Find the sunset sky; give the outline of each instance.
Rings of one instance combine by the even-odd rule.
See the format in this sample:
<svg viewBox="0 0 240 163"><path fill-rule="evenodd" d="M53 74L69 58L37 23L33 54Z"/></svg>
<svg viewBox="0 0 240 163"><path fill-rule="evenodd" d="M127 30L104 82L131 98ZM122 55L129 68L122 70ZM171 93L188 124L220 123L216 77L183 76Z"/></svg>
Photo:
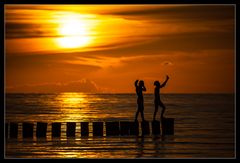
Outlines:
<svg viewBox="0 0 240 163"><path fill-rule="evenodd" d="M117 93L135 93L134 83L136 79L144 80L148 93L153 93L155 80L163 82L168 74L170 78L166 86L162 89L162 93L233 93L235 90L234 86L235 62L235 5L229 5L5 5L5 70L6 92L94 92Z"/></svg>

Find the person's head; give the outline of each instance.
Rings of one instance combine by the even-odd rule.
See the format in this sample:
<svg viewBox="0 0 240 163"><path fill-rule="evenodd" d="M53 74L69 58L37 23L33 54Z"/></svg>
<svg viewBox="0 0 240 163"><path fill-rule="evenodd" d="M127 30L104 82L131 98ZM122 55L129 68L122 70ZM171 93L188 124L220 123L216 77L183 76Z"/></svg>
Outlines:
<svg viewBox="0 0 240 163"><path fill-rule="evenodd" d="M142 80L139 81L139 86L144 86L144 81Z"/></svg>
<svg viewBox="0 0 240 163"><path fill-rule="evenodd" d="M154 84L155 86L160 87L160 82L159 81L155 81Z"/></svg>

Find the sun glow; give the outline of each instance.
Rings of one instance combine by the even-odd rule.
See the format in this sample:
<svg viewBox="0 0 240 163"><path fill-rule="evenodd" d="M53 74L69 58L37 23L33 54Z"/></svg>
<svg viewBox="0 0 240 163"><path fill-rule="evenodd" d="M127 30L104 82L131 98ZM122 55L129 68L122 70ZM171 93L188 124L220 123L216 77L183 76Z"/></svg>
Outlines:
<svg viewBox="0 0 240 163"><path fill-rule="evenodd" d="M80 93L70 92L68 93L63 93L58 97L61 102L61 106L70 107L77 107L81 108L84 107L87 101L86 100L87 95L83 94L85 93Z"/></svg>
<svg viewBox="0 0 240 163"><path fill-rule="evenodd" d="M70 13L72 14L61 15L59 18L59 26L57 30L58 34L62 37L58 38L57 37L57 42L60 47L67 48L74 48L83 47L89 44L91 41L90 33L89 28L90 24L82 15L78 14Z"/></svg>

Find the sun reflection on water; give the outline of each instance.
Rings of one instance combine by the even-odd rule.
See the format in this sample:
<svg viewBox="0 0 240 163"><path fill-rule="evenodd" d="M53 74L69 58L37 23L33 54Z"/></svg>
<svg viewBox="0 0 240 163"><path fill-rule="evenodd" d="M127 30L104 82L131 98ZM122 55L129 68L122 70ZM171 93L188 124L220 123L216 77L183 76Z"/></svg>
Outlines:
<svg viewBox="0 0 240 163"><path fill-rule="evenodd" d="M99 105L95 105L101 101L104 101L104 99L95 94L92 94L80 92L63 92L65 93L61 93L56 96L57 106L59 111L58 118L56 115L56 120L54 121L71 122L79 122L86 121L88 122L94 119L106 117L105 116L106 113L102 110L99 110Z"/></svg>
<svg viewBox="0 0 240 163"><path fill-rule="evenodd" d="M88 111L89 105L88 95L84 93L72 92L63 92L65 93L60 93L56 98L58 102L58 105L60 114L57 114L60 116L56 119L63 121L64 122L68 122L72 121L73 122L82 121L86 115L84 115L84 111L85 113L87 109Z"/></svg>
<svg viewBox="0 0 240 163"><path fill-rule="evenodd" d="M64 92L66 93L61 93L58 97L60 100L62 106L67 107L77 107L81 108L82 107L86 107L84 106L88 103L87 99L87 95L83 93L69 92Z"/></svg>

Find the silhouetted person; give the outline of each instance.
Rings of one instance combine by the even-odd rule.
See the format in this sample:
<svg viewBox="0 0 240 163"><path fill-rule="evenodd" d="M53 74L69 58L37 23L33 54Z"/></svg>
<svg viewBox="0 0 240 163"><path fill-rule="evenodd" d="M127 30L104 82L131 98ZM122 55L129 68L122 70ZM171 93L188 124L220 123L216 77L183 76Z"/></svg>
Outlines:
<svg viewBox="0 0 240 163"><path fill-rule="evenodd" d="M154 102L155 104L155 109L153 119L155 121L156 114L158 110L158 106L162 107L161 118L162 119L164 118L163 115L165 111L166 106L165 108L165 106L160 99L160 88L163 88L166 84L169 78L168 74L166 77L166 79L163 84L162 83L161 85L159 81L155 81L154 83L155 87L155 92L154 90L155 98Z"/></svg>
<svg viewBox="0 0 240 163"><path fill-rule="evenodd" d="M137 98L137 103L138 107L135 117L135 121L137 121L138 116L139 112L141 113L142 121L145 121L144 116L144 112L143 114L144 108L143 92L141 91L146 91L146 89L144 85L144 81L140 80L138 84L138 80L135 81L136 93L138 97Z"/></svg>

